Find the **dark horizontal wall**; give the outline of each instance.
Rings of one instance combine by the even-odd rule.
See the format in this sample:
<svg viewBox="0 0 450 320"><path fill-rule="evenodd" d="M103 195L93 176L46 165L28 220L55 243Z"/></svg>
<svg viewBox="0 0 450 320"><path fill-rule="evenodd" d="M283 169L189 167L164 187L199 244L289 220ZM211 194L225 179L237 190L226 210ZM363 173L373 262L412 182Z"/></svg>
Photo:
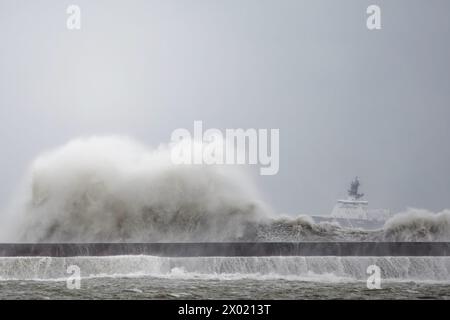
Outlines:
<svg viewBox="0 0 450 320"><path fill-rule="evenodd" d="M301 242L288 242L276 243L272 242L244 243L208 243L58 243L46 244L42 243L36 244L0 244L0 256L6 257L17 256L47 256L56 257L89 256L132 255L149 255L173 257L222 256L450 256L450 242Z"/></svg>

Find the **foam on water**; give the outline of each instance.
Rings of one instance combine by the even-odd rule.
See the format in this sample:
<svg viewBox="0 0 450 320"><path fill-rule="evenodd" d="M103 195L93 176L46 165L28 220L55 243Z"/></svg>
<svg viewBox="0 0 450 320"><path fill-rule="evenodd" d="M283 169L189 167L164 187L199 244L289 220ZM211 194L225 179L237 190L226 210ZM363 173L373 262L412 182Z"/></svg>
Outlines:
<svg viewBox="0 0 450 320"><path fill-rule="evenodd" d="M436 213L427 210L410 208L406 211L395 215L386 221L382 229L370 231L366 230L341 227L338 223L331 223L327 222L315 223L307 216L300 216L296 218L286 217L271 219L263 223L259 223L256 234L257 240L268 241L385 241L389 242L404 241L420 242L421 241L440 241L445 242L450 241L450 210L446 210Z"/></svg>
<svg viewBox="0 0 450 320"><path fill-rule="evenodd" d="M431 281L450 282L450 257L213 257L173 258L149 256L116 256L112 257L83 257L61 258L43 257L14 257L0 258L0 280L39 280L62 281L68 278L67 267L74 264L80 268L82 278L103 277L137 277L148 276L175 279L190 279L194 278L205 279L234 280L244 278L259 280L278 279L325 282L347 281L358 281L368 279L367 266L375 264L381 268L382 278L394 281Z"/></svg>

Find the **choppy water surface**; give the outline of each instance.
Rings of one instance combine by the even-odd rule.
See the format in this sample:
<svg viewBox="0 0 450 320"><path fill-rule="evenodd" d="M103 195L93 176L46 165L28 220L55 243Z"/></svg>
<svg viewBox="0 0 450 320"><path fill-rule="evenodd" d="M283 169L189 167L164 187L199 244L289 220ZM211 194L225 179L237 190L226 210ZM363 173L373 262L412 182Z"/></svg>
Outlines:
<svg viewBox="0 0 450 320"><path fill-rule="evenodd" d="M71 258L23 257L0 258L0 299L6 299L450 299L450 257L222 257L168 258L148 256L117 256L113 257L75 257ZM369 290L366 285L367 277L367 267L374 264L380 267L382 275L381 289ZM69 266L77 266L81 272L80 289L68 289L67 282L69 276L68 271Z"/></svg>
<svg viewBox="0 0 450 320"><path fill-rule="evenodd" d="M406 282L391 282L383 283L380 290L368 290L365 282L323 282L277 279L264 280L248 279L222 280L218 279L172 279L146 276L139 277L95 278L82 280L80 289L67 289L66 281L0 281L0 290L2 299L450 299L450 284Z"/></svg>

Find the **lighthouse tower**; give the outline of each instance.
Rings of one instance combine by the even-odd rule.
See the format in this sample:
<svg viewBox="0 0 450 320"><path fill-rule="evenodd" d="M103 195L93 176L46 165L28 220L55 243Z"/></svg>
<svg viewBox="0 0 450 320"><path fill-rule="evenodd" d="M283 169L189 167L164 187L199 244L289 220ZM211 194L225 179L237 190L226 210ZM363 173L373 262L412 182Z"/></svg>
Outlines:
<svg viewBox="0 0 450 320"><path fill-rule="evenodd" d="M368 201L360 200L365 194L359 192L360 182L357 176L351 183L350 187L348 191L348 198L345 200L338 200L332 211L331 215L333 218L344 219L354 219L369 220L368 209Z"/></svg>

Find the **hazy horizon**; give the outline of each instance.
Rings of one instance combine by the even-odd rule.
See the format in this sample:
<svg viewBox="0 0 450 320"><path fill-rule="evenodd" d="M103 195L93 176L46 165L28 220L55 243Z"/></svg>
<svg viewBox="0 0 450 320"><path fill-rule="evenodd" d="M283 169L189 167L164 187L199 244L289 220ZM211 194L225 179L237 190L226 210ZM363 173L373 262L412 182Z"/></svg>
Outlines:
<svg viewBox="0 0 450 320"><path fill-rule="evenodd" d="M437 211L450 207L450 122L450 19L450 2L444 0L420 1L375 1L381 7L382 30L371 31L366 28L366 9L373 1L346 0L342 1L258 0L124 1L24 1L0 0L0 116L3 121L0 131L2 182L0 186L0 209L9 204L29 165L41 152L58 147L79 136L104 135L128 135L151 147L169 142L172 131L178 128L193 129L194 120L202 120L206 128L245 128L280 129L280 170L276 176L259 176L257 166L251 169L255 183L268 204L280 213L329 214L336 200L345 196L351 180L357 175L371 207L401 211L410 206ZM73 3L81 7L82 27L77 32L66 29L66 7Z"/></svg>

